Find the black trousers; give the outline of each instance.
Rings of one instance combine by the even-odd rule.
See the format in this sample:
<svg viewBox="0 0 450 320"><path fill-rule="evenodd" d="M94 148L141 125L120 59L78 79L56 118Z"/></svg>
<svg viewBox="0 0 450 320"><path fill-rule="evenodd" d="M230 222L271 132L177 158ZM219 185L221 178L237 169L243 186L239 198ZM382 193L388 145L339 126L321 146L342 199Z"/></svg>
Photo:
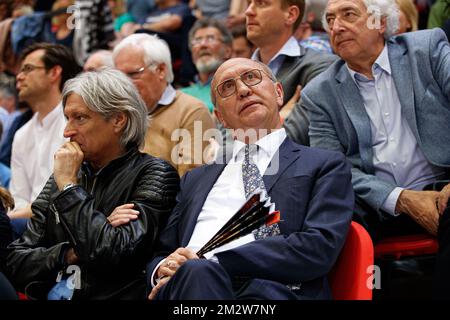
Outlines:
<svg viewBox="0 0 450 320"><path fill-rule="evenodd" d="M8 280L4 275L4 274L0 272L0 300L15 300L19 299L14 288Z"/></svg>
<svg viewBox="0 0 450 320"><path fill-rule="evenodd" d="M392 216L387 213L381 214L377 212L356 196L355 207L353 216L353 220L359 223L367 230L371 237L373 242L375 243L387 237L394 236L400 236L405 235L418 234L426 232L425 229L412 220L408 215L402 214L396 217ZM423 189L427 191L439 191L450 182L450 180L442 180L428 185Z"/></svg>

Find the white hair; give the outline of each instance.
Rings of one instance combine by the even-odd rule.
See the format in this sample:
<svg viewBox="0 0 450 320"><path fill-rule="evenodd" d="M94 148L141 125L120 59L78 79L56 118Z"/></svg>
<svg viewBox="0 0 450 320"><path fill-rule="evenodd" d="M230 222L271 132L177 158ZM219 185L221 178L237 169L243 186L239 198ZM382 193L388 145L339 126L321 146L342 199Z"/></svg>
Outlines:
<svg viewBox="0 0 450 320"><path fill-rule="evenodd" d="M62 92L62 104L64 109L68 98L72 94L76 94L80 96L90 110L99 114L106 119L110 119L115 114L122 112L127 115L127 123L120 139L121 146L127 148L133 145L138 146L142 146L144 142L148 124L147 113L147 108L136 88L129 78L121 72L117 70L109 68L104 68L97 71L87 72L81 73L76 77L67 81Z"/></svg>
<svg viewBox="0 0 450 320"><path fill-rule="evenodd" d="M384 33L384 38L388 39L390 37L395 34L399 27L399 10L397 5L395 1L391 0L362 0L367 9L367 13L371 16L375 16L379 14L381 18L386 18L386 29ZM324 28L328 33L329 29L326 20L326 9L322 17L322 23Z"/></svg>
<svg viewBox="0 0 450 320"><path fill-rule="evenodd" d="M133 47L141 48L144 52L144 62L147 66L152 63L161 64L165 64L167 70L165 79L168 83L172 83L174 79L172 68L171 55L170 50L166 42L158 37L157 35L152 35L141 33L133 34L125 38L118 44L116 46L113 51L113 59L115 60L120 51L122 51L124 48Z"/></svg>

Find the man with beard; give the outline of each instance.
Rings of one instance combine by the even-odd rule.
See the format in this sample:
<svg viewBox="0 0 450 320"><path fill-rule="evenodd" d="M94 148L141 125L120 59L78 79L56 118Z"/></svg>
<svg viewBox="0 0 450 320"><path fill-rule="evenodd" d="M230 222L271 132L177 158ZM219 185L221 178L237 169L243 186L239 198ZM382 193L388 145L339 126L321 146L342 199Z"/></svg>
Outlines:
<svg viewBox="0 0 450 320"><path fill-rule="evenodd" d="M205 18L199 20L194 24L189 33L189 44L192 54L193 61L198 71L197 81L189 87L180 90L199 99L207 105L210 112L213 113L213 106L210 95L210 83L215 72L222 63L231 57L232 49L232 35L223 24L216 20L211 18Z"/></svg>

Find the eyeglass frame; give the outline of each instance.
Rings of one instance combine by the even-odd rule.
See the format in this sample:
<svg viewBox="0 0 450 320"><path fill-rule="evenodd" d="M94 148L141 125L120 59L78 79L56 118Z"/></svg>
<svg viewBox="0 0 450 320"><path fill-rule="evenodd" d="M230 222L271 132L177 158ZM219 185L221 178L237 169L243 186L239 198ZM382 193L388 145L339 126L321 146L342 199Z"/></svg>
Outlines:
<svg viewBox="0 0 450 320"><path fill-rule="evenodd" d="M205 41L208 45L208 43L219 42L223 42L223 39L219 38L215 35L208 35L201 37L197 37L193 39L192 40L190 43L191 47L195 47L200 45Z"/></svg>
<svg viewBox="0 0 450 320"><path fill-rule="evenodd" d="M240 79L248 88L252 87L261 83L263 79L263 74L267 76L272 82L276 81L273 77L267 74L264 70L256 68L242 72L238 77L237 77L226 79L218 84L215 88L215 90L219 95L222 99L224 99L230 97L236 93L237 91L237 84L236 79ZM260 81L254 84L250 85L241 79L243 75L249 72L255 71L255 70L259 72L261 76ZM234 90L231 94L226 96L222 96L218 89L218 88L226 82L231 80L235 81L234 82Z"/></svg>
<svg viewBox="0 0 450 320"><path fill-rule="evenodd" d="M45 66L41 66L30 64L26 64L20 68L18 74L22 73L26 75L27 75L31 72L37 69L44 69L48 70L49 69Z"/></svg>
<svg viewBox="0 0 450 320"><path fill-rule="evenodd" d="M140 78L145 69L146 69L152 66L155 66L156 64L155 62L151 62L145 66L140 67L138 70L130 72L124 72L126 76L127 76L131 79L135 80Z"/></svg>

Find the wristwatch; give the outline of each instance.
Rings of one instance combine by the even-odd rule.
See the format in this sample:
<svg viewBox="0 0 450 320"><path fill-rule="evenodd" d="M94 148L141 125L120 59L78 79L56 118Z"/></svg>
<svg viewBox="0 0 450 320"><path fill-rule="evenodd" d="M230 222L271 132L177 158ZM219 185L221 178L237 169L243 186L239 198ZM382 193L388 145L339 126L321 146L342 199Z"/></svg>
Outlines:
<svg viewBox="0 0 450 320"><path fill-rule="evenodd" d="M71 183L67 183L69 184L64 185L62 191L66 191L66 190L76 186L78 185Z"/></svg>

